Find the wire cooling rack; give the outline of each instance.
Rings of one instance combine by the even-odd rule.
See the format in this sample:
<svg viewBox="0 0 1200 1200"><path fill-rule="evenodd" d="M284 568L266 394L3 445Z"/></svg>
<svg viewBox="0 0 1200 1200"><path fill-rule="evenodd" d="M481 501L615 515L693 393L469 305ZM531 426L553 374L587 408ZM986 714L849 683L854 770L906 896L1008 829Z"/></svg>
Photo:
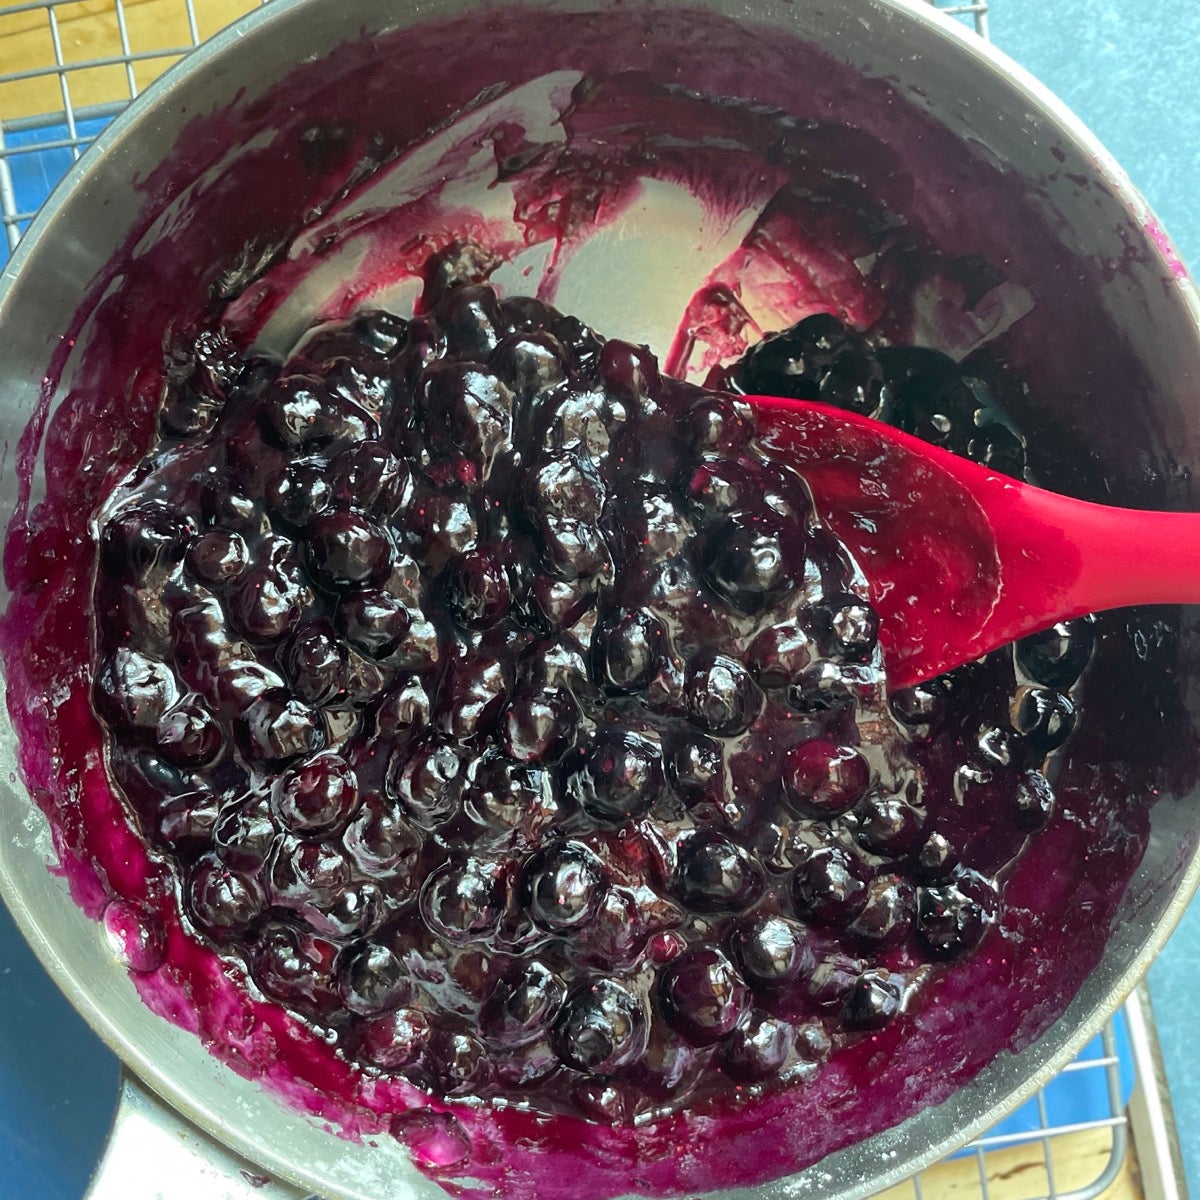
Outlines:
<svg viewBox="0 0 1200 1200"><path fill-rule="evenodd" d="M229 22L265 0L29 0L0 7L0 264L6 259L53 186L105 125L166 68ZM1171 1143L1172 1126L1155 1059L1153 1031L1144 1002L1137 998L1055 1079L1013 1116L958 1154L887 1192L888 1200L973 1200L1092 1200L1104 1194L1148 1200L1180 1200L1182 1192ZM980 36L988 36L989 0L968 3L928 0L973 27ZM1130 1144L1137 1144L1137 1183L1121 1189L1122 1177L1134 1177Z"/></svg>

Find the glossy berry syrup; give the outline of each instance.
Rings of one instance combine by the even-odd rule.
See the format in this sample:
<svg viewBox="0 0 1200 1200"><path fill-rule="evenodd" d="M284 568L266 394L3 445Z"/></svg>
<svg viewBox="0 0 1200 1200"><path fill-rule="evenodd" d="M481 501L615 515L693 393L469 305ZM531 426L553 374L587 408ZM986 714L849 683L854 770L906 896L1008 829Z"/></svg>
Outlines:
<svg viewBox="0 0 1200 1200"><path fill-rule="evenodd" d="M104 505L99 522L93 703L106 728L110 769L148 842L177 875L185 923L248 975L249 986L325 1033L340 1057L369 1076L398 1077L431 1094L614 1125L641 1124L684 1109L715 1113L813 1080L831 1057L920 1011L928 981L967 961L1004 913L1007 870L1056 805L1044 767L1074 727L1071 689L1091 653L1089 625L1059 628L1008 654L890 697L863 580L843 549L815 519L804 480L762 451L739 390L818 397L888 419L1019 474L1024 445L973 379L934 351L875 348L832 317L816 316L758 345L706 390L665 377L646 349L601 337L572 317L441 269L411 322L380 311L313 332L284 366L239 355L220 332L203 334L166 393L157 443Z"/></svg>

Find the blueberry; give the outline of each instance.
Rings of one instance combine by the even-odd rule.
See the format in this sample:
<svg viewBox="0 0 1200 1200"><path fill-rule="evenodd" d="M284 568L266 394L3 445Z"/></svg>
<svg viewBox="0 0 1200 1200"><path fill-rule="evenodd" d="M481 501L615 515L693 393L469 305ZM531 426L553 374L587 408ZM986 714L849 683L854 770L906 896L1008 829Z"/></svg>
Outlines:
<svg viewBox="0 0 1200 1200"><path fill-rule="evenodd" d="M916 913L916 896L912 883L901 875L878 876L868 884L865 903L849 926L850 934L876 947L890 949L902 942L911 930Z"/></svg>
<svg viewBox="0 0 1200 1200"><path fill-rule="evenodd" d="M1013 701L1010 714L1013 727L1025 740L1036 757L1040 759L1061 748L1073 732L1076 718L1075 709L1070 699L1061 693L1045 687L1030 686L1019 689Z"/></svg>
<svg viewBox="0 0 1200 1200"><path fill-rule="evenodd" d="M188 914L202 931L221 941L242 935L258 921L266 907L265 898L259 885L253 877L230 868L212 853L203 856L195 863L188 875L185 891L185 903Z"/></svg>
<svg viewBox="0 0 1200 1200"><path fill-rule="evenodd" d="M495 291L488 284L468 283L449 288L436 307L434 315L446 336L452 353L478 361L486 359L496 348L504 323Z"/></svg>
<svg viewBox="0 0 1200 1200"><path fill-rule="evenodd" d="M763 888L763 875L761 869L748 853L722 834L709 832L695 835L684 842L679 851L675 880L676 889L681 899L692 909L702 912L731 912L745 910L757 899Z"/></svg>
<svg viewBox="0 0 1200 1200"><path fill-rule="evenodd" d="M708 396L694 402L687 410L682 420L685 437L690 448L697 455L731 456L743 450L753 434L754 428L753 414L744 401L740 401L731 396Z"/></svg>
<svg viewBox="0 0 1200 1200"><path fill-rule="evenodd" d="M357 782L353 771L342 757L326 751L301 766L293 768L277 780L272 796L273 807L278 819L285 828L301 835L324 834L343 826L355 812L359 801Z"/></svg>
<svg viewBox="0 0 1200 1200"><path fill-rule="evenodd" d="M383 357L393 354L404 341L408 330L408 322L402 318L383 310L368 310L357 314L350 328L361 345L373 353Z"/></svg>
<svg viewBox="0 0 1200 1200"><path fill-rule="evenodd" d="M935 882L947 880L959 865L959 855L947 837L940 832L935 830L929 834L917 853L916 861L919 877L928 882Z"/></svg>
<svg viewBox="0 0 1200 1200"><path fill-rule="evenodd" d="M958 884L949 882L940 886L921 888L918 893L917 933L930 954L939 959L951 959L962 955L976 946L982 939L993 917L978 900L966 894Z"/></svg>
<svg viewBox="0 0 1200 1200"><path fill-rule="evenodd" d="M659 747L644 737L632 733L606 732L599 735L577 771L569 779L570 792L593 819L605 824L619 824L640 816L653 807L665 791L665 780Z"/></svg>
<svg viewBox="0 0 1200 1200"><path fill-rule="evenodd" d="M266 486L264 497L264 506L272 521L285 530L299 532L309 527L316 517L327 510L333 498L333 492L326 477L326 466L324 460L317 458L294 460Z"/></svg>
<svg viewBox="0 0 1200 1200"><path fill-rule="evenodd" d="M325 381L315 377L293 376L277 381L262 399L261 418L264 430L280 447L293 452L310 452L320 449L335 451L376 436L377 430L371 418L354 403L330 391Z"/></svg>
<svg viewBox="0 0 1200 1200"><path fill-rule="evenodd" d="M857 822L856 839L868 850L874 853L895 858L905 857L918 852L926 840L927 812L899 795L871 796L856 811Z"/></svg>
<svg viewBox="0 0 1200 1200"><path fill-rule="evenodd" d="M562 451L550 455L530 475L527 487L526 504L535 520L540 517L570 518L585 522L598 522L602 512L606 494L604 485L595 467L589 461L570 451Z"/></svg>
<svg viewBox="0 0 1200 1200"><path fill-rule="evenodd" d="M394 896L405 896L416 881L419 858L423 843L421 835L395 802L376 794L365 796L361 806L342 836L342 841L354 863L361 872L375 878L394 881Z"/></svg>
<svg viewBox="0 0 1200 1200"><path fill-rule="evenodd" d="M387 1071L398 1071L416 1062L430 1040L431 1030L425 1014L418 1009L409 1007L378 1014L361 1025L356 1051L357 1057Z"/></svg>
<svg viewBox="0 0 1200 1200"><path fill-rule="evenodd" d="M800 929L795 923L777 915L764 914L751 919L737 930L734 939L734 948L744 976L752 985L768 988L779 988L811 973L815 965L815 958Z"/></svg>
<svg viewBox="0 0 1200 1200"><path fill-rule="evenodd" d="M629 988L616 980L600 977L575 990L555 1027L555 1046L562 1060L579 1071L602 1076L611 1075L640 1061L646 1050L649 1031L649 1017L644 1004Z"/></svg>
<svg viewBox="0 0 1200 1200"><path fill-rule="evenodd" d="M448 607L457 622L465 628L475 630L489 629L508 613L512 600L512 590L504 560L495 550L475 547L451 563L447 571L445 587Z"/></svg>
<svg viewBox="0 0 1200 1200"><path fill-rule="evenodd" d="M823 740L814 740L799 744L789 751L784 761L783 780L786 794L803 811L829 819L851 810L863 797L871 781L870 768L865 758L857 749Z"/></svg>
<svg viewBox="0 0 1200 1200"><path fill-rule="evenodd" d="M306 542L308 565L316 581L326 588L343 589L383 582L392 566L393 546L384 529L358 512L339 510L320 515L313 520Z"/></svg>
<svg viewBox="0 0 1200 1200"><path fill-rule="evenodd" d="M559 841L542 848L528 859L522 871L521 896L531 918L539 927L553 933L560 933L588 923L597 911L605 884L605 870L595 854L579 841Z"/></svg>
<svg viewBox="0 0 1200 1200"><path fill-rule="evenodd" d="M1052 787L1042 772L1030 769L1023 774L1016 791L1015 806L1019 823L1028 830L1035 830L1044 826L1054 814L1056 802Z"/></svg>
<svg viewBox="0 0 1200 1200"><path fill-rule="evenodd" d="M768 689L786 689L793 680L801 677L817 658L817 650L811 632L799 623L791 621L767 628L752 641L747 654L747 665L754 674L761 686Z"/></svg>
<svg viewBox="0 0 1200 1200"><path fill-rule="evenodd" d="M410 820L420 828L430 830L446 823L458 815L461 807L461 798L466 782L464 760L459 750L433 737L425 737L408 747L398 748L393 754L388 768L387 783L389 794L398 801Z"/></svg>
<svg viewBox="0 0 1200 1200"><path fill-rule="evenodd" d="M507 755L521 762L554 762L571 746L579 714L578 705L566 689L548 688L533 692L518 692L513 698L504 718L502 743Z"/></svg>
<svg viewBox="0 0 1200 1200"><path fill-rule="evenodd" d="M506 657L497 658L485 654L467 655L449 663L441 682L437 715L438 722L450 737L460 742L492 733L499 721L511 689L511 669Z"/></svg>
<svg viewBox="0 0 1200 1200"><path fill-rule="evenodd" d="M866 902L871 871L865 860L839 843L817 847L797 867L793 882L793 896L799 915L820 924L844 923L856 916Z"/></svg>
<svg viewBox="0 0 1200 1200"><path fill-rule="evenodd" d="M596 675L599 685L615 695L629 695L645 689L658 673L666 653L666 631L661 621L645 610L621 609L602 622L593 643L596 660Z"/></svg>
<svg viewBox="0 0 1200 1200"><path fill-rule="evenodd" d="M463 456L480 470L482 478L486 478L497 455L509 444L514 396L499 377L476 363L445 360L426 368L422 394L426 435L434 445Z"/></svg>
<svg viewBox="0 0 1200 1200"><path fill-rule="evenodd" d="M724 1071L735 1079L751 1083L778 1076L792 1056L795 1039L795 1029L788 1022L763 1014L756 1014L745 1026L734 1031L721 1047L721 1064Z"/></svg>
<svg viewBox="0 0 1200 1200"><path fill-rule="evenodd" d="M281 689L272 688L265 691L247 707L236 722L235 729L242 751L250 762L269 766L280 765L322 749L323 735L313 710Z"/></svg>
<svg viewBox="0 0 1200 1200"><path fill-rule="evenodd" d="M334 616L338 630L350 644L373 659L386 659L397 653L405 644L413 628L413 615L401 599L388 591L373 588L350 593L340 599Z"/></svg>
<svg viewBox="0 0 1200 1200"><path fill-rule="evenodd" d="M430 929L442 939L455 944L464 944L489 939L496 929L503 914L503 890L501 878L497 864L476 856L451 859L429 875L422 887L419 904L422 917Z"/></svg>
<svg viewBox="0 0 1200 1200"><path fill-rule="evenodd" d="M267 927L253 953L252 972L255 981L264 993L294 1010L319 1018L328 1017L340 1004L331 973L338 947L327 940L280 923Z"/></svg>
<svg viewBox="0 0 1200 1200"><path fill-rule="evenodd" d="M221 727L196 693L189 693L162 714L157 724L155 737L159 748L165 757L178 765L195 768L211 766L224 750L224 739Z"/></svg>
<svg viewBox="0 0 1200 1200"><path fill-rule="evenodd" d="M297 910L330 905L353 881L352 865L342 849L328 843L283 835L275 840L265 866L273 903Z"/></svg>
<svg viewBox="0 0 1200 1200"><path fill-rule="evenodd" d="M853 1029L872 1030L882 1028L898 1015L902 1008L903 994L901 981L884 969L875 969L864 972L856 982L846 1002L843 1016L847 1026Z"/></svg>
<svg viewBox="0 0 1200 1200"><path fill-rule="evenodd" d="M600 380L608 393L626 401L630 401L655 394L659 386L659 375L657 362L647 347L635 345L612 338L604 344L600 351L597 364Z"/></svg>
<svg viewBox="0 0 1200 1200"><path fill-rule="evenodd" d="M162 844L183 855L191 856L208 848L212 842L214 830L220 818L220 801L208 788L200 788L193 791L164 797L150 822L152 835Z"/></svg>
<svg viewBox="0 0 1200 1200"><path fill-rule="evenodd" d="M353 508L384 518L391 516L401 507L409 482L408 473L384 443L372 440L356 444L334 458L328 468L326 479L332 502L340 507Z"/></svg>
<svg viewBox="0 0 1200 1200"><path fill-rule="evenodd" d="M713 591L738 612L756 614L774 605L804 574L804 552L802 539L795 537L788 539L779 519L765 514L750 515L743 512L729 515L705 535L700 551L699 561L704 580Z"/></svg>
<svg viewBox="0 0 1200 1200"><path fill-rule="evenodd" d="M828 611L829 628L835 652L848 660L861 661L869 658L877 645L879 625L877 613L868 603L853 597L841 597L825 604Z"/></svg>
<svg viewBox="0 0 1200 1200"><path fill-rule="evenodd" d="M520 400L527 401L541 391L560 382L566 377L565 350L553 335L542 329L509 334L502 339L491 356L489 364Z"/></svg>
<svg viewBox="0 0 1200 1200"><path fill-rule="evenodd" d="M480 1010L479 1024L482 1037L491 1044L509 1048L523 1046L542 1036L553 1024L566 999L566 990L558 977L540 962L531 962L514 976L500 981Z"/></svg>
<svg viewBox="0 0 1200 1200"><path fill-rule="evenodd" d="M687 804L692 805L705 800L719 801L724 789L725 765L720 743L703 735L690 735L677 740L667 760L667 772L672 787Z"/></svg>
<svg viewBox="0 0 1200 1200"><path fill-rule="evenodd" d="M135 650L120 646L98 672L93 690L98 710L109 721L129 729L155 730L165 714L179 699L180 689L172 670L166 663L149 658Z"/></svg>
<svg viewBox="0 0 1200 1200"><path fill-rule="evenodd" d="M121 510L105 524L101 542L101 561L108 572L115 575L141 579L153 570L174 565L184 558L194 534L190 520L170 504L160 501L146 501Z"/></svg>
<svg viewBox="0 0 1200 1200"><path fill-rule="evenodd" d="M431 701L425 686L418 675L407 675L397 680L381 698L374 712L374 729L376 738L393 741L412 731L418 730L430 723Z"/></svg>
<svg viewBox="0 0 1200 1200"><path fill-rule="evenodd" d="M411 1002L415 990L413 982L405 965L390 947L381 943L367 942L339 956L337 974L338 994L346 1008L358 1015L376 1015Z"/></svg>
<svg viewBox="0 0 1200 1200"><path fill-rule="evenodd" d="M703 731L718 736L732 736L746 730L758 714L762 701L762 695L746 668L736 660L720 654L708 654L690 664L685 683L685 702L690 720Z"/></svg>
<svg viewBox="0 0 1200 1200"><path fill-rule="evenodd" d="M251 568L242 575L229 596L229 610L237 625L250 637L258 641L278 641L293 631L313 602L312 591L299 581L297 574L265 563Z"/></svg>
<svg viewBox="0 0 1200 1200"><path fill-rule="evenodd" d="M216 586L234 581L246 569L249 559L249 554L244 538L236 532L225 529L212 529L200 535L190 546L186 555L186 565L193 576L202 582Z"/></svg>
<svg viewBox="0 0 1200 1200"><path fill-rule="evenodd" d="M223 807L213 831L213 844L222 861L234 868L247 873L255 873L263 866L274 846L279 829L267 797L252 793Z"/></svg>
<svg viewBox="0 0 1200 1200"><path fill-rule="evenodd" d="M328 622L321 619L301 627L293 637L284 655L284 666L296 694L309 704L320 705L331 703L344 697L348 688L349 664L346 649L338 640Z"/></svg>
<svg viewBox="0 0 1200 1200"><path fill-rule="evenodd" d="M762 483L757 473L741 461L706 455L688 472L682 486L683 497L688 513L702 524L716 521L752 506L762 500Z"/></svg>
<svg viewBox="0 0 1200 1200"><path fill-rule="evenodd" d="M745 983L734 966L720 950L711 947L691 949L665 966L659 976L659 996L664 1015L669 1024L694 1045L703 1046L716 1042L734 1030L748 1010L749 993Z"/></svg>
<svg viewBox="0 0 1200 1200"><path fill-rule="evenodd" d="M915 730L927 729L938 724L943 717L946 707L946 690L937 680L892 692L889 700L892 713L904 724Z"/></svg>

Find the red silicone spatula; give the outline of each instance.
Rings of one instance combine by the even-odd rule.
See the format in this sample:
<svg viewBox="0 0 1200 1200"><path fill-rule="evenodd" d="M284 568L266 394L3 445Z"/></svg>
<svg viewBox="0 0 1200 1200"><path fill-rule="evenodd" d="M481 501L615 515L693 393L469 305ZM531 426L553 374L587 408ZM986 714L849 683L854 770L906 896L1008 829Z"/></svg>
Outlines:
<svg viewBox="0 0 1200 1200"><path fill-rule="evenodd" d="M857 559L866 576L878 616L889 682L894 687L911 686L1056 622L1100 610L1145 603L1200 603L1200 514L1135 511L1084 502L1018 482L880 423L820 404L761 396L746 396L757 415L760 440L796 464L812 486L818 512Z"/></svg>

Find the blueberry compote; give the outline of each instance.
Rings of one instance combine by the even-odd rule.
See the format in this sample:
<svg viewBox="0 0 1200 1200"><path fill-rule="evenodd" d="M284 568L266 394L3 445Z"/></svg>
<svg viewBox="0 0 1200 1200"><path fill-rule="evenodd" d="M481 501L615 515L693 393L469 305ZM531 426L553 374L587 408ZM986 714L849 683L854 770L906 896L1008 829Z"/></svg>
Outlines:
<svg viewBox="0 0 1200 1200"><path fill-rule="evenodd" d="M1018 472L1022 442L950 360L924 350L875 350L832 317L817 316L755 348L708 391L662 376L648 350L598 336L572 317L440 270L411 322L378 311L311 334L285 366L239 355L220 332L203 335L167 390L157 444L105 506L100 519L94 704L107 729L110 766L147 839L176 869L185 919L222 953L242 962L259 991L316 1026L363 1071L397 1074L429 1092L611 1123L643 1122L681 1108L727 1105L810 1078L834 1052L904 1018L930 975L971 954L1001 915L1004 870L1055 805L1044 765L1072 730L1070 688L1088 657L1087 626L1056 630L1007 654L889 698L864 579L814 513L804 480L757 448L753 416L737 389L812 395L877 415Z"/></svg>

